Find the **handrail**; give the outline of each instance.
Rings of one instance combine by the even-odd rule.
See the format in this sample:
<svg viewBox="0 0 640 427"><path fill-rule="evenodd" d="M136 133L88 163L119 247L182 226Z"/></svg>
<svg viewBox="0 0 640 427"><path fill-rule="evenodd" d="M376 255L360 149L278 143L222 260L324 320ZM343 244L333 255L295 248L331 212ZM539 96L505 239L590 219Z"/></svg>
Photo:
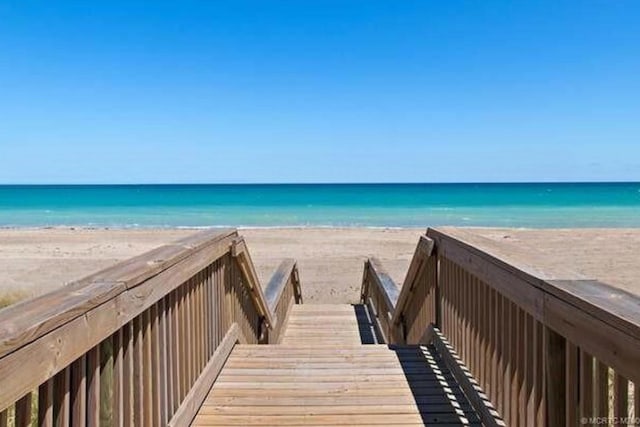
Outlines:
<svg viewBox="0 0 640 427"><path fill-rule="evenodd" d="M432 256L434 248L434 241L428 237L424 236L420 236L420 237L406 276L402 286L397 306L392 322L395 326L400 323L402 314L406 305L410 298L415 282L419 277L428 259Z"/></svg>
<svg viewBox="0 0 640 427"><path fill-rule="evenodd" d="M275 312L276 307L288 282L294 274L294 280L297 281L297 265L295 260L290 258L282 261L273 274L265 289L265 298L268 306L272 312ZM301 302L301 295L296 288L296 303Z"/></svg>
<svg viewBox="0 0 640 427"><path fill-rule="evenodd" d="M232 240L237 234L236 230L223 229L219 230L207 230L179 240L173 243L161 246L150 251L117 264L40 296L19 302L0 310L0 358L42 336L58 327L79 317L96 307L124 292L135 288L154 276L196 253L205 249L218 253L227 250Z"/></svg>
<svg viewBox="0 0 640 427"><path fill-rule="evenodd" d="M373 316L379 330L386 342L389 341L393 332L391 326L391 317L396 309L396 306L399 295L399 289L378 258L372 257L365 261L361 292L361 303L367 305Z"/></svg>
<svg viewBox="0 0 640 427"><path fill-rule="evenodd" d="M47 294L0 310L0 425L10 412L17 426L29 424L33 415L41 425L88 423L124 424L183 425L190 421L235 342L267 342L281 327L266 300L244 241L235 230L207 230L123 262ZM301 302L298 272L294 267L290 282L296 302ZM32 403L37 407L37 414L31 414Z"/></svg>
<svg viewBox="0 0 640 427"><path fill-rule="evenodd" d="M238 260L243 275L247 282L247 286L251 294L253 300L264 319L268 328L274 328L274 323L273 316L267 305L262 287L260 286L259 279L256 272L247 247L243 238L236 238L233 242L231 250L232 256Z"/></svg>
<svg viewBox="0 0 640 427"><path fill-rule="evenodd" d="M268 341L271 343L279 343L293 303L302 304L302 298L297 263L292 259L285 259L274 272L270 280L265 289L266 302L273 315L274 326L270 332Z"/></svg>
<svg viewBox="0 0 640 427"><path fill-rule="evenodd" d="M388 341L394 343L420 343L426 327L432 322L451 343L509 425L541 424L553 426L578 424L579 417L606 419L628 416L631 406L629 388L633 383L635 408L640 408L640 297L578 274L549 261L545 254L529 249L497 242L460 229L430 229L420 240L387 329ZM371 298L382 291L372 278L370 263L365 268L362 300L374 302L373 312L378 314L389 307L381 299Z"/></svg>

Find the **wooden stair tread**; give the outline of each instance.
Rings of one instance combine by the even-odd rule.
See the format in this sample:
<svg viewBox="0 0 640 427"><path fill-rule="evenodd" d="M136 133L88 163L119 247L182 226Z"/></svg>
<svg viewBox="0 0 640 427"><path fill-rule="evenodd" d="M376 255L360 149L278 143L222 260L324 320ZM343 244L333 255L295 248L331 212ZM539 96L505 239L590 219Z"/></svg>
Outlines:
<svg viewBox="0 0 640 427"><path fill-rule="evenodd" d="M432 347L421 346L391 346L384 344L363 344L364 337L371 333L372 323L367 312L361 306L321 304L323 305L293 305L280 345L236 344L192 424L197 426L248 425L455 425L479 423L479 419L452 376Z"/></svg>

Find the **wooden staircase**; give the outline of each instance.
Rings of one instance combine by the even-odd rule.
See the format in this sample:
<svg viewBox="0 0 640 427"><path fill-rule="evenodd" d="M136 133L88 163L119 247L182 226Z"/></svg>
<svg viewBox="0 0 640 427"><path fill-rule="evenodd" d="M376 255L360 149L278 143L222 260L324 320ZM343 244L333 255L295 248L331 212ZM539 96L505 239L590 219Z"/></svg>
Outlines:
<svg viewBox="0 0 640 427"><path fill-rule="evenodd" d="M448 369L432 346L391 346L379 344L379 335L364 305L307 305L293 305L280 344L264 345L235 345L192 425L200 426L245 425L429 425L479 425L480 420Z"/></svg>

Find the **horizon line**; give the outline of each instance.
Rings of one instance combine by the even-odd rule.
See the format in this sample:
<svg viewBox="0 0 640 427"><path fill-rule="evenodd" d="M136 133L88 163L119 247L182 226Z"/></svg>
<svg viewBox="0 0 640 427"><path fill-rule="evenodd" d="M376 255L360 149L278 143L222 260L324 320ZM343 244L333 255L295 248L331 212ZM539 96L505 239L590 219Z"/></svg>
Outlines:
<svg viewBox="0 0 640 427"><path fill-rule="evenodd" d="M120 183L116 182L110 183L42 183L0 183L0 187L41 186L41 187L70 186L176 186L182 185L205 186L221 186L225 185L232 186L247 186L254 185L258 186L279 185L388 185L466 185L489 184L640 184L640 180L625 180L577 181L570 181L565 181L438 181L398 181L376 182L371 181L337 182L172 182L152 182Z"/></svg>

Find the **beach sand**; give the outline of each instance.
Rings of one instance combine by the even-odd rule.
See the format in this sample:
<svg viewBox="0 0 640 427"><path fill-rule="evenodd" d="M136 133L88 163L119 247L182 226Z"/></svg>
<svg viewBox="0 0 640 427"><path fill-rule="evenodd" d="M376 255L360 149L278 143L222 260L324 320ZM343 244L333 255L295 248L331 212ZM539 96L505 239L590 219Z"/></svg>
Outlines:
<svg viewBox="0 0 640 427"><path fill-rule="evenodd" d="M426 229L316 228L271 228L267 229L242 229L263 286L283 258L290 257L298 260L305 302L355 303L359 295L364 260L372 254L380 259L397 283L401 284L419 236ZM110 229L55 228L51 229L0 229L0 305L19 299L41 294L145 251L188 235L197 231L169 229L154 230L146 229L126 230ZM559 264L566 265L580 273L640 295L640 229L576 229L552 230L475 228L470 231L492 239L530 247L534 250L545 251Z"/></svg>

